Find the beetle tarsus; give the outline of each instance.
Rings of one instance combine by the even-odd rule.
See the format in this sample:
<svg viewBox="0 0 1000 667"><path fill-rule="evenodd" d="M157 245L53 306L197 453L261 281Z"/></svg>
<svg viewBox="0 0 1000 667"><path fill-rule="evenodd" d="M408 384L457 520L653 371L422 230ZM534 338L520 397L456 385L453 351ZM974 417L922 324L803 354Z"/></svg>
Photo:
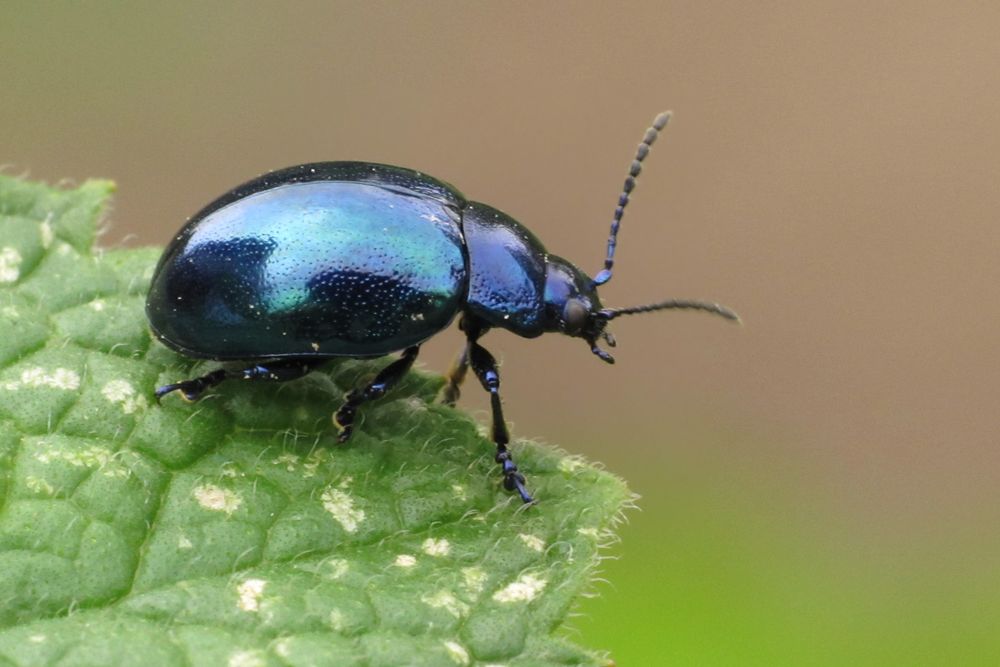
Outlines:
<svg viewBox="0 0 1000 667"><path fill-rule="evenodd" d="M505 445L502 446L498 445L498 450L494 460L501 465L504 475L504 488L508 491L517 491L524 503L532 503L535 501L528 492L525 486L526 481L524 475L519 472L517 467L514 463L509 451Z"/></svg>
<svg viewBox="0 0 1000 667"><path fill-rule="evenodd" d="M527 505L530 504L535 504L535 500L529 493L525 487L523 475L518 474L505 480L505 486L509 481L516 489L523 503ZM508 490L514 490L507 486Z"/></svg>
<svg viewBox="0 0 1000 667"><path fill-rule="evenodd" d="M169 385L160 386L154 390L154 396L157 403L159 403L162 397L180 388L180 384L167 384Z"/></svg>
<svg viewBox="0 0 1000 667"><path fill-rule="evenodd" d="M345 426L347 427L341 426L340 431L337 437L337 442L341 444L345 443L350 440L353 433L353 426Z"/></svg>
<svg viewBox="0 0 1000 667"><path fill-rule="evenodd" d="M356 390L349 393L345 398L345 402L337 411L333 416L334 425L340 430L337 437L337 443L346 443L352 436L354 429L354 420L356 415L357 405L362 401L357 395L361 393Z"/></svg>
<svg viewBox="0 0 1000 667"><path fill-rule="evenodd" d="M362 389L355 389L348 393L343 404L333 416L334 424L341 430L337 438L338 442L343 443L350 439L353 432L353 425L358 409L363 403L380 398L401 380L412 366L419 352L419 346L413 346L406 349L400 358L394 361L380 371L372 381Z"/></svg>
<svg viewBox="0 0 1000 667"><path fill-rule="evenodd" d="M200 399L204 392L227 379L228 373L223 369L217 369L200 377L162 386L156 389L154 394L158 403L163 396L174 391L179 391L182 398L188 402L194 402Z"/></svg>

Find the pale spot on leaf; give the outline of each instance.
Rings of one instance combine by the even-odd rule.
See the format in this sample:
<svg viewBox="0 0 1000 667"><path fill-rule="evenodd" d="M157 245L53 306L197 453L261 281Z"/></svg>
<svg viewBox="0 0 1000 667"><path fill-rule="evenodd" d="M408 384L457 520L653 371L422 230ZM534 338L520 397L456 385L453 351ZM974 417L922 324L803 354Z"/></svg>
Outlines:
<svg viewBox="0 0 1000 667"><path fill-rule="evenodd" d="M242 504L242 498L231 490L226 489L210 484L195 487L193 494L199 505L208 510L224 512L229 515L236 511Z"/></svg>
<svg viewBox="0 0 1000 667"><path fill-rule="evenodd" d="M111 460L113 454L111 450L94 445L75 449L69 449L52 447L46 441L39 442L40 450L34 457L39 462L46 464L56 461L66 462L76 467L98 468L107 465Z"/></svg>
<svg viewBox="0 0 1000 667"><path fill-rule="evenodd" d="M249 612L258 612L260 601L267 583L264 579L248 579L239 585L237 589L239 597L238 605L241 610Z"/></svg>
<svg viewBox="0 0 1000 667"><path fill-rule="evenodd" d="M118 379L109 381L101 390L102 395L110 402L121 406L122 410L125 414L132 414L138 410L147 408L147 402L145 396L138 394L132 384L125 380Z"/></svg>
<svg viewBox="0 0 1000 667"><path fill-rule="evenodd" d="M280 466L284 466L286 471L291 472L295 472L295 466L300 462L300 458L298 455L291 453L284 453L272 460L272 464Z"/></svg>
<svg viewBox="0 0 1000 667"><path fill-rule="evenodd" d="M274 646L275 653L282 658L289 658L292 654L292 643L287 639L280 639Z"/></svg>
<svg viewBox="0 0 1000 667"><path fill-rule="evenodd" d="M267 664L263 655L258 651L239 651L230 655L227 663L228 667L265 667Z"/></svg>
<svg viewBox="0 0 1000 667"><path fill-rule="evenodd" d="M317 449L308 454L305 462L303 465L303 472L302 474L304 478L310 478L316 475L319 467L323 462L324 454L325 450Z"/></svg>
<svg viewBox="0 0 1000 667"><path fill-rule="evenodd" d="M409 568L415 566L417 561L413 555L407 554L398 554L394 562L394 566L405 568Z"/></svg>
<svg viewBox="0 0 1000 667"><path fill-rule="evenodd" d="M561 472L568 473L572 473L585 466L582 460L576 457L565 457L559 461L558 467Z"/></svg>
<svg viewBox="0 0 1000 667"><path fill-rule="evenodd" d="M348 493L336 488L328 488L322 493L321 500L324 508L347 532L352 533L357 531L359 524L365 517L365 513L362 509L354 507L354 499Z"/></svg>
<svg viewBox="0 0 1000 667"><path fill-rule="evenodd" d="M460 618L469 612L469 606L457 598L451 591L445 590L441 590L433 593L427 594L421 597L421 601L433 608L439 608L443 609L456 618Z"/></svg>
<svg viewBox="0 0 1000 667"><path fill-rule="evenodd" d="M60 367L50 371L40 367L33 367L22 370L19 379L5 383L2 388L9 390L17 390L22 387L37 388L45 387L66 390L75 390L79 388L81 382L79 374L72 370Z"/></svg>
<svg viewBox="0 0 1000 667"><path fill-rule="evenodd" d="M521 575L518 579L495 593L492 598L496 601L506 603L521 602L528 602L532 600L545 588L547 581L532 574L526 573Z"/></svg>
<svg viewBox="0 0 1000 667"><path fill-rule="evenodd" d="M469 665L471 661L468 651L459 643L454 641L445 641L444 644L446 650L449 656L456 664L464 666Z"/></svg>
<svg viewBox="0 0 1000 667"><path fill-rule="evenodd" d="M526 546L534 551L541 552L544 550L545 544L542 539L534 535L521 533L519 537Z"/></svg>
<svg viewBox="0 0 1000 667"><path fill-rule="evenodd" d="M102 467L100 473L102 476L111 478L124 479L128 478L131 474L130 469L117 465L109 465Z"/></svg>
<svg viewBox="0 0 1000 667"><path fill-rule="evenodd" d="M12 283L18 280L20 273L20 266L23 258L15 248L6 247L0 248L0 284L7 283Z"/></svg>
<svg viewBox="0 0 1000 667"><path fill-rule="evenodd" d="M462 568L462 573L466 589L472 593L478 593L482 591L485 585L487 576L485 572L482 568L475 566Z"/></svg>
<svg viewBox="0 0 1000 667"><path fill-rule="evenodd" d="M326 576L332 579L339 579L345 575L349 568L349 564L347 560L342 558L333 558L325 562L327 571Z"/></svg>
<svg viewBox="0 0 1000 667"><path fill-rule="evenodd" d="M35 476L27 476L25 479L25 484L31 491L48 495L52 495L56 489L46 480Z"/></svg>
<svg viewBox="0 0 1000 667"><path fill-rule="evenodd" d="M51 245L54 239L54 231L50 223L51 213L49 217L38 225L43 249L48 249Z"/></svg>
<svg viewBox="0 0 1000 667"><path fill-rule="evenodd" d="M346 626L346 618L343 611L338 608L335 608L330 611L328 619L330 627L337 632L342 632Z"/></svg>
<svg viewBox="0 0 1000 667"><path fill-rule="evenodd" d="M422 544L422 550L428 555L438 557L446 556L450 553L451 545L447 539L426 538Z"/></svg>

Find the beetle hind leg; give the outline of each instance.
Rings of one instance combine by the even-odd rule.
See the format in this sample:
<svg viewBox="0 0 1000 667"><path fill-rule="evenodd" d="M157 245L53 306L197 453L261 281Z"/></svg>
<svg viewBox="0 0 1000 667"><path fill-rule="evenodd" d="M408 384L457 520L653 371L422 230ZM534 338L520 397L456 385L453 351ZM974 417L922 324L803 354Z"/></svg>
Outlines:
<svg viewBox="0 0 1000 667"><path fill-rule="evenodd" d="M158 387L154 392L155 399L159 401L165 395L174 391L179 391L182 398L188 402L196 402L204 392L228 378L230 372L220 368L200 377Z"/></svg>
<svg viewBox="0 0 1000 667"><path fill-rule="evenodd" d="M363 403L379 398L385 394L402 379L412 366L419 352L419 346L413 346L406 349L400 358L391 363L380 371L372 382L363 388L355 389L348 393L343 404L333 416L334 423L341 429L338 438L338 442L345 442L352 436L354 420L358 409Z"/></svg>
<svg viewBox="0 0 1000 667"><path fill-rule="evenodd" d="M178 390L183 399L189 402L197 401L209 389L228 379L287 381L299 378L309 373L325 360L294 359L264 361L238 370L220 368L199 377L159 387L153 392L158 402L164 395Z"/></svg>

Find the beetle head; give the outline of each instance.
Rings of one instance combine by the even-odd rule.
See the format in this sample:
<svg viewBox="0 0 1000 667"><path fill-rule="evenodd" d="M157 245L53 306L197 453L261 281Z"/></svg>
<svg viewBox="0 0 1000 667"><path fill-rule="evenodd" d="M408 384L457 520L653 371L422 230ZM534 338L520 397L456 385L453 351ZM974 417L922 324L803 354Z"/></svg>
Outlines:
<svg viewBox="0 0 1000 667"><path fill-rule="evenodd" d="M616 346L615 338L606 329L608 321L620 316L651 312L668 309L683 309L698 310L714 314L739 323L741 319L734 311L718 303L684 299L672 299L650 304L624 308L603 308L592 280L575 266L560 257L549 255L546 264L545 309L545 331L557 331L570 336L583 338L590 346L591 352L607 363L614 363L614 357L596 344L603 339L611 348Z"/></svg>
<svg viewBox="0 0 1000 667"><path fill-rule="evenodd" d="M604 339L610 347L615 347L615 339L605 329L608 319L600 313L604 312L592 279L568 261L550 254L546 261L545 306L545 331L560 332L570 336L583 338L590 346L593 353L608 363L614 363L613 357L597 346L597 340Z"/></svg>
<svg viewBox="0 0 1000 667"><path fill-rule="evenodd" d="M618 309L602 308L597 295L597 288L611 280L618 233L623 215L642 169L642 165L654 143L671 118L671 112L663 112L657 116L642 138L630 167L612 219L604 268L591 279L563 258L548 256L545 288L546 316L545 329L583 338L589 344L591 352L607 363L614 363L614 358L606 351L597 346L597 341L602 339L611 347L615 346L615 339L606 329L608 322L619 316L668 309L691 309L709 312L740 323L738 315L728 308L716 303L683 299L673 299L651 304Z"/></svg>

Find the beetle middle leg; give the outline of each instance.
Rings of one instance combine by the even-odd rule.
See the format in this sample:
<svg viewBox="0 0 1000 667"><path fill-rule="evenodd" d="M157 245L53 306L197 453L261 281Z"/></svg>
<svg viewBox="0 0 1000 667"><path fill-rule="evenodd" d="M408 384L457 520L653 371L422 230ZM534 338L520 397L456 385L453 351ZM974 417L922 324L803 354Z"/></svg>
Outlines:
<svg viewBox="0 0 1000 667"><path fill-rule="evenodd" d="M338 438L338 442L346 442L353 433L353 423L358 408L364 403L381 397L400 381L412 366L419 351L419 346L413 346L406 349L401 357L384 368L379 372L373 381L363 388L353 390L347 394L344 404L338 409L333 418L335 423L341 430Z"/></svg>
<svg viewBox="0 0 1000 667"><path fill-rule="evenodd" d="M496 447L495 461L502 466L504 477L504 487L509 491L517 491L524 503L530 503L534 501L525 486L525 478L518 470L507 447L510 439L503 415L499 391L500 381L495 358L474 339L470 336L468 347L470 363L483 388L490 393L492 416L492 437Z"/></svg>
<svg viewBox="0 0 1000 667"><path fill-rule="evenodd" d="M470 363L469 359L470 347L468 343L455 359L446 375L447 381L440 394L442 403L449 406L454 406L461 393L460 388L465 379Z"/></svg>
<svg viewBox="0 0 1000 667"><path fill-rule="evenodd" d="M184 399L190 402L196 401L209 389L228 379L263 380L283 382L293 380L304 376L326 361L324 358L320 360L290 358L263 361L239 370L220 368L199 377L159 387L155 390L154 394L157 401L170 392L179 391Z"/></svg>
<svg viewBox="0 0 1000 667"><path fill-rule="evenodd" d="M461 352L455 358L446 375L447 382L439 394L442 403L449 406L454 406L461 393L460 388L465 379L470 363L470 351L471 341L477 339L489 330L489 326L463 315L459 321L459 329L466 333L467 341Z"/></svg>

